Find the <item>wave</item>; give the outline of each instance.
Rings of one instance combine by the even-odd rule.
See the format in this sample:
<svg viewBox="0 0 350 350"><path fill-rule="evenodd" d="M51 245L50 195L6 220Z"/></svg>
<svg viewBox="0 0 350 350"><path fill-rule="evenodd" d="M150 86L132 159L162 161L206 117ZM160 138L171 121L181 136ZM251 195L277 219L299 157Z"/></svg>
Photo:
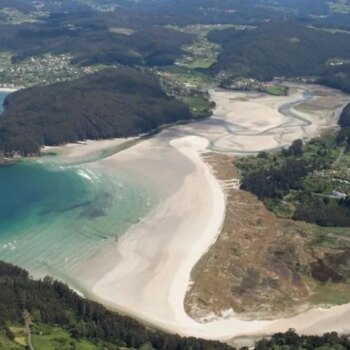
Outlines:
<svg viewBox="0 0 350 350"><path fill-rule="evenodd" d="M76 171L76 174L86 179L92 183L96 182L100 182L100 178L97 174L90 170L85 168L84 169L80 168L79 167Z"/></svg>

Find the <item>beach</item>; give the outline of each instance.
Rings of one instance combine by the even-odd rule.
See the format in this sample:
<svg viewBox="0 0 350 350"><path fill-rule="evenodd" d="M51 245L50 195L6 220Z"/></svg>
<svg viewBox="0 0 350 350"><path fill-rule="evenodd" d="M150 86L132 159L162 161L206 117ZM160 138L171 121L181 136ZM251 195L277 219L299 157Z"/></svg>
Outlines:
<svg viewBox="0 0 350 350"><path fill-rule="evenodd" d="M43 149L48 153L58 153L57 159L64 164L79 164L88 171L112 177L116 175L144 183L157 193L157 201L146 215L142 217L112 244L102 247L76 265L70 273L68 283L88 297L100 302L112 309L124 313L153 326L181 335L226 340L234 337L263 335L294 328L301 332L320 334L327 330L344 331L345 317L350 321L350 304L327 309L313 309L288 319L274 320L250 320L228 309L221 316L207 315L207 322L198 322L187 315L184 306L184 299L191 281L191 272L195 264L210 248L220 234L225 215L226 198L224 189L203 157L208 150L221 153L240 154L251 154L287 146L296 138L308 139L321 134L325 129L335 127L338 116L336 112L349 100L345 95L326 88L298 85L291 87L291 95L278 97L254 93L231 92L220 90L210 90L211 99L216 103L213 117L202 121L170 127L151 137L140 139L121 139L102 141L89 141L67 146ZM329 102L320 110L318 103L309 104L326 96ZM302 110L303 103L309 105ZM310 89L312 94L305 94Z"/></svg>
<svg viewBox="0 0 350 350"><path fill-rule="evenodd" d="M349 101L349 97L341 92L331 89L314 85L288 84L290 92L288 96L274 96L253 92L230 91L219 89L208 90L211 98L216 105L213 112L213 116L209 119L178 128L183 133L198 135L210 141L209 149L216 152L242 155L258 153L263 150L267 151L289 146L296 138L305 140L318 136L325 130L336 125L339 110Z"/></svg>
<svg viewBox="0 0 350 350"><path fill-rule="evenodd" d="M302 122L292 116L284 116L279 109L290 102L296 113L300 113L296 109L303 98L304 87L297 86L290 96L275 97L233 92L212 91L211 95L217 105L213 118L204 121L169 128L113 155L83 165L92 171L99 171L111 175L116 171L135 178L140 177L156 188L159 195L159 202L146 217L142 218L123 235L113 247L103 248L72 273L73 280L92 298L115 310L132 316L146 323L168 331L184 335L225 340L242 336L252 336L285 330L291 327L303 332L320 333L329 326L328 319L332 319L332 329L343 331L342 317L349 305L326 309L314 309L288 319L255 321L228 310L220 317L208 315L207 322L201 323L189 317L184 310L184 298L189 285L192 268L204 253L208 251L220 233L225 214L225 192L201 155L209 149L225 148L225 152L250 153L288 145L295 137L308 138L318 135L326 128L336 125L336 114L322 110L325 119L319 123L318 110L311 110L303 116ZM122 144L125 140L94 141L66 147L61 156L70 162L92 152ZM234 138L238 128L243 135L239 142L223 141L227 138ZM291 130L287 137L283 125L287 122ZM338 107L345 103L345 97L336 101ZM238 99L242 100L237 107L231 104ZM273 134L264 135L264 131L273 129ZM244 104L248 97L253 100ZM307 120L308 128L303 124Z"/></svg>
<svg viewBox="0 0 350 350"><path fill-rule="evenodd" d="M21 89L23 87L13 87L9 88L0 88L0 92L2 92L9 93L14 92Z"/></svg>

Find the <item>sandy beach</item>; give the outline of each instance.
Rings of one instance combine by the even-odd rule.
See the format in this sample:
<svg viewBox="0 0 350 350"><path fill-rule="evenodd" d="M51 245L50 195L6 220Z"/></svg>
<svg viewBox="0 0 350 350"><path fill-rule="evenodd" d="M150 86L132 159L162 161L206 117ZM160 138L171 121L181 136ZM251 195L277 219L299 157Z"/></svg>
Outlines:
<svg viewBox="0 0 350 350"><path fill-rule="evenodd" d="M8 92L13 92L17 91L21 89L21 87L18 87L14 88L0 88L0 92L5 92L10 93Z"/></svg>
<svg viewBox="0 0 350 350"><path fill-rule="evenodd" d="M190 280L190 274L194 265L215 241L220 232L225 213L225 194L208 165L203 160L200 154L209 149L219 152L242 153L252 153L287 145L296 138L309 138L320 134L324 128L335 126L337 116L333 108L336 104L337 109L346 102L345 96L330 89L315 87L328 97L327 92L336 102L328 110L322 109L323 120L319 115L320 111L316 107L308 106L308 112L299 110L294 113L303 113L302 119L295 118L294 114L285 116L281 111L283 105L302 100L305 87L293 87L291 95L284 97L274 97L258 94L218 91L211 91L212 98L217 104L213 118L196 123L168 128L151 138L136 143L118 153L84 165L88 168L112 175L119 172L135 178L139 177L156 188L159 194L160 202L147 217L143 218L119 239L116 245L97 253L75 271L73 277L83 289L88 292L88 296L103 303L113 309L120 311L165 330L183 335L226 340L236 337L258 335L295 328L300 332L320 334L327 330L344 331L344 324L350 324L350 305L324 309L314 309L288 319L272 321L257 321L244 319L229 309L221 318L208 315L208 322L200 323L189 317L184 310L184 299ZM98 152L122 144L126 140L97 141L67 147L60 155L69 161L75 161L93 152Z"/></svg>
<svg viewBox="0 0 350 350"><path fill-rule="evenodd" d="M309 139L320 135L323 130L336 125L337 118L339 111L349 100L349 96L335 90L315 85L301 85L289 84L290 92L288 96L274 96L252 92L229 91L217 89L209 91L211 99L217 104L210 119L178 128L180 133L194 134L205 138L210 141L209 149L216 152L235 154L253 154L263 150L270 150L288 146L296 139Z"/></svg>

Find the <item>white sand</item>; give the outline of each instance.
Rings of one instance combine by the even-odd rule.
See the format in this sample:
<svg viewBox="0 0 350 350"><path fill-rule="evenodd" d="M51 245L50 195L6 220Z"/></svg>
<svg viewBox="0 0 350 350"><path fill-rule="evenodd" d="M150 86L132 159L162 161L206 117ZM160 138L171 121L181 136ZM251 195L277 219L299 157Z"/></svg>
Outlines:
<svg viewBox="0 0 350 350"><path fill-rule="evenodd" d="M207 145L207 140L194 136L173 139L170 135L159 135L132 148L122 154L116 155L94 165L100 167L118 166L119 170L138 171L144 170L144 176L168 183L170 179L176 183L177 188L174 193L174 188L165 195L165 199L153 214L134 227L118 241L118 245L103 257L98 256L78 273L82 282L91 287L92 297L113 308L168 331L184 335L226 340L233 337L266 334L277 331L284 331L292 327L307 333L322 333L328 329L336 330L340 332L344 330L344 313L350 322L350 305L328 309L314 309L289 319L273 321L254 321L242 319L231 311L222 319L214 318L206 323L198 323L185 314L183 302L193 266L214 242L219 233L224 214L224 194L205 163L200 159L200 153ZM161 172L172 163L183 161L174 171L173 179L166 173ZM144 160L144 152L151 152L151 160ZM166 157L167 161L158 156L159 153ZM109 271L104 270L106 265L111 267ZM183 175L179 182L177 177Z"/></svg>
<svg viewBox="0 0 350 350"><path fill-rule="evenodd" d="M82 162L91 158L99 158L104 152L108 152L108 150L125 145L126 143L137 139L137 137L132 137L128 138L121 139L99 140L90 140L84 141L77 143L70 143L63 146L46 146L41 149L43 154L51 152L57 153L59 160L64 164L73 164L77 162Z"/></svg>
<svg viewBox="0 0 350 350"><path fill-rule="evenodd" d="M216 90L209 91L211 98L216 104L213 117L207 120L185 126L177 127L180 133L194 134L208 139L211 143L210 149L214 151L235 154L246 154L288 146L295 139L307 139L318 136L324 129L335 125L341 106L350 101L349 96L335 90L314 85L291 85L291 93L287 96L272 96L258 93ZM298 101L303 100L303 93L309 89L314 95L312 101L302 104L308 107L307 112L298 109ZM284 115L278 110L286 103L296 103L295 107L291 108L292 115Z"/></svg>
<svg viewBox="0 0 350 350"><path fill-rule="evenodd" d="M186 137L170 141L171 147L180 152L191 161L193 168L190 173L186 175L178 191L166 199L155 213L127 233L120 241L115 252L120 258L119 264L94 285L93 292L111 305L116 305L126 312L166 328L171 325L180 325L183 332L187 328L185 320L190 320L184 311L183 303L192 267L215 240L219 232L224 215L225 204L223 192L208 168L201 160L198 151L207 147L207 140L196 137Z"/></svg>
<svg viewBox="0 0 350 350"><path fill-rule="evenodd" d="M176 126L111 157L86 165L111 174L121 172L137 177L157 187L161 200L158 207L147 217L130 229L118 242L116 246L98 253L76 271L74 276L84 288L91 291L91 297L111 307L171 332L205 338L228 339L237 336L267 334L277 331L284 331L291 327L303 332L320 334L327 330L344 331L345 324L350 324L350 305L326 309L314 309L289 319L272 321L254 321L241 319L230 310L220 319L213 318L206 323L198 323L185 314L183 302L190 278L190 272L197 261L208 250L219 234L225 211L225 200L223 191L206 164L201 160L200 152L208 147L208 141L225 151L258 151L289 143L297 135L309 136L320 132L316 116L309 135L307 129L293 124L294 120L287 121L291 136L286 138L283 124L287 120L276 109L282 104L300 97L300 88L291 96L285 97L249 96L254 101L237 101L238 107L230 100L237 97L237 93L211 92L218 104L214 118L236 124L236 134L232 134L220 125L211 124L210 120L185 126ZM89 145L68 146L68 159L78 159L90 152L90 146L93 151L122 141L115 140L102 143L89 142ZM275 127L273 135L263 133ZM329 116L329 124L333 123L335 116Z"/></svg>
<svg viewBox="0 0 350 350"><path fill-rule="evenodd" d="M16 88L0 88L0 92L13 92L17 91L21 89L22 88L18 87Z"/></svg>

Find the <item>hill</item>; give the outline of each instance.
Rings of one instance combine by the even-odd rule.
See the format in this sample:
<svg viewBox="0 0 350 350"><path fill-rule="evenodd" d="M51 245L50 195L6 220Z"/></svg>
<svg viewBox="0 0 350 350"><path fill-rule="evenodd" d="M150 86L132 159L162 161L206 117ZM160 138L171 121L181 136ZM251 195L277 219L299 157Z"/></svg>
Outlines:
<svg viewBox="0 0 350 350"><path fill-rule="evenodd" d="M247 77L262 80L270 80L276 77L296 77L307 76L324 77L330 80L330 76L350 82L348 73L350 64L350 37L347 33L331 32L289 23L268 23L249 31L239 31L232 29L210 32L209 40L221 45L221 51L218 58L218 62L213 66L213 71L217 73L223 71L235 77ZM326 79L321 80L326 84Z"/></svg>
<svg viewBox="0 0 350 350"><path fill-rule="evenodd" d="M191 43L191 35L155 25L151 16L143 16L125 9L121 9L117 12L109 13L100 13L91 11L83 12L64 12L54 13L33 23L19 23L15 25L0 23L0 51L13 53L13 62L17 62L32 56L38 56L48 53L55 55L68 54L74 58L73 63L81 65L94 64L109 64L144 65L148 66L173 64L174 60L183 54L182 46Z"/></svg>
<svg viewBox="0 0 350 350"><path fill-rule="evenodd" d="M56 145L88 139L100 139L135 136L141 133L147 133L165 124L173 123L180 120L188 120L192 118L190 110L182 103L166 95L163 91L157 78L152 74L129 68L120 68L90 75L74 81L59 83L49 86L28 88L9 95L5 101L5 111L1 117L0 124L0 150L7 155L17 152L23 155L38 154L42 145Z"/></svg>
<svg viewBox="0 0 350 350"><path fill-rule="evenodd" d="M242 158L236 162L242 173L241 188L254 194L271 210L279 216L313 223L325 227L350 227L350 187L348 167L350 156L349 138L350 132L350 103L343 110L339 119L340 130L336 133L329 132L304 144L301 140L295 140L289 148L270 154L264 152L255 157Z"/></svg>
<svg viewBox="0 0 350 350"><path fill-rule="evenodd" d="M146 344L151 345L145 349L186 350L226 350L233 349L231 346L214 341L209 341L192 338L184 338L149 329L128 317L122 316L107 310L106 308L99 304L82 298L63 284L48 278L39 281L31 279L28 272L12 265L0 262L1 287L0 292L0 348L9 350L13 347L3 347L1 343L6 338L14 340L19 326L24 326L23 312L29 315L34 340L36 334L39 343L40 336L50 332L57 333L57 329L61 329L60 336L62 342L70 335L72 339L87 340L96 346L91 349L106 349L115 350L121 347L138 348ZM66 347L62 344L56 349L74 349L71 347ZM47 350L47 347L34 347L39 350Z"/></svg>
<svg viewBox="0 0 350 350"><path fill-rule="evenodd" d="M28 348L28 329L30 333L30 341L35 350L108 350L125 350L129 349L152 350L235 350L232 346L216 341L205 340L196 338L183 338L177 335L171 335L161 331L153 330L130 318L108 310L100 304L84 299L71 290L64 284L47 277L42 280L32 280L27 271L15 266L0 261L1 286L0 291L0 349L5 350L20 350ZM312 349L346 349L350 347L348 338L333 332L320 337L314 336L299 336L292 331L276 334L270 340L264 339L257 342L254 349L263 350L282 348L287 350L299 348Z"/></svg>

